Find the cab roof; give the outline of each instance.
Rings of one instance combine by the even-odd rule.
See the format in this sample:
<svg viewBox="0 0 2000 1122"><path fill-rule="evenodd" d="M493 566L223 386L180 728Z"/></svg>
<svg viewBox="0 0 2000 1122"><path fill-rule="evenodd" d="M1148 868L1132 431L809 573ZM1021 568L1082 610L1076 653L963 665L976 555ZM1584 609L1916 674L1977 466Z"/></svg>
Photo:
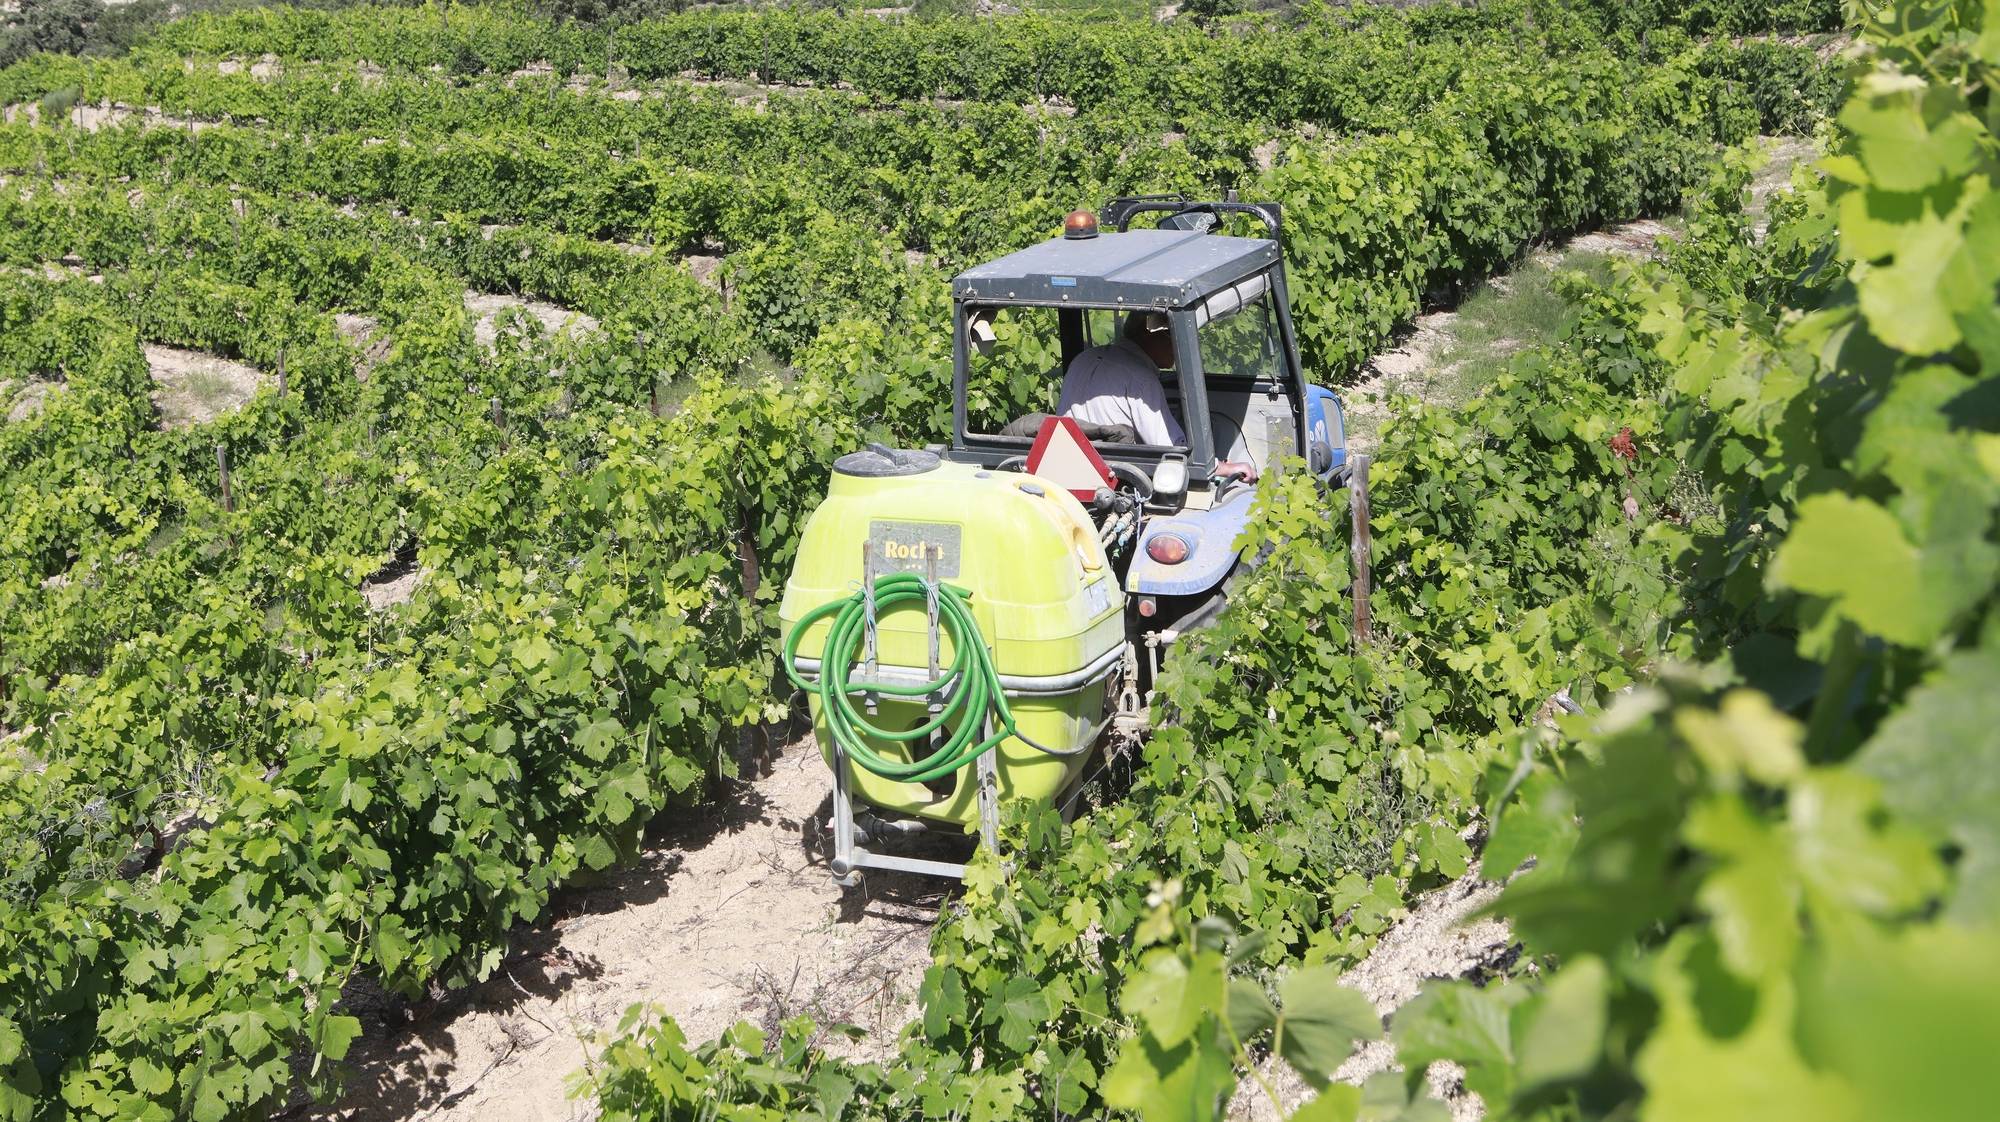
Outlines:
<svg viewBox="0 0 2000 1122"><path fill-rule="evenodd" d="M1279 260L1276 241L1167 229L1144 229L1080 239L1056 238L967 270L953 280L953 297L978 303L1013 304L1112 304L1164 308L1184 306Z"/></svg>

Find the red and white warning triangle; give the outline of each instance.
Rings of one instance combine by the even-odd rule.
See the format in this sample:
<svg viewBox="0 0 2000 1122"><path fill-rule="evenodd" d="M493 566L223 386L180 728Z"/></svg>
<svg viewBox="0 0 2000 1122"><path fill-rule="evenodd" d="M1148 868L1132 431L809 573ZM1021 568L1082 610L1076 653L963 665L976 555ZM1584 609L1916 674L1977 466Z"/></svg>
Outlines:
<svg viewBox="0 0 2000 1122"><path fill-rule="evenodd" d="M1099 489L1114 488L1114 480L1105 463L1083 433L1077 421L1070 417L1048 416L1043 422L1026 461L1026 471L1063 487L1081 502L1089 502Z"/></svg>

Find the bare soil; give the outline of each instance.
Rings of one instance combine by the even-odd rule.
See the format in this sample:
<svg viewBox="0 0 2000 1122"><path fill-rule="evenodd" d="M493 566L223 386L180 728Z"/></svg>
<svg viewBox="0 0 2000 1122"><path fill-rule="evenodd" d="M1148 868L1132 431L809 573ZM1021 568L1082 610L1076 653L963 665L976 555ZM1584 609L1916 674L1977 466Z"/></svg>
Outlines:
<svg viewBox="0 0 2000 1122"><path fill-rule="evenodd" d="M1517 953L1510 932L1501 920L1475 916L1498 896L1501 884L1482 881L1470 874L1419 898L1405 917L1386 932L1369 957L1345 973L1340 980L1367 996L1385 1020L1432 980L1469 978L1482 981L1511 966ZM1234 1122L1278 1122L1314 1096L1310 1086L1275 1055L1258 1064L1258 1079L1245 1079L1230 1103L1226 1116ZM1426 1072L1433 1096L1449 1105L1455 1122L1473 1122L1483 1116L1483 1103L1462 1088L1463 1069L1441 1061ZM1358 1085L1377 1072L1394 1068L1394 1046L1385 1040L1364 1045L1334 1074L1337 1081Z"/></svg>
<svg viewBox="0 0 2000 1122"><path fill-rule="evenodd" d="M509 295L486 294L469 290L464 293L464 303L468 312L475 317L474 328L475 342L484 347L492 347L498 338L498 320L502 313L513 308L523 309L550 334L577 337L596 333L599 329L599 321L589 315L550 303Z"/></svg>
<svg viewBox="0 0 2000 1122"><path fill-rule="evenodd" d="M723 258L717 255L697 254L683 256L682 261L692 277L697 281L712 288L720 288L721 282L717 274Z"/></svg>
<svg viewBox="0 0 2000 1122"><path fill-rule="evenodd" d="M167 114L155 107L137 107L108 101L74 105L66 112L69 124L85 131L93 131L122 124L129 120L140 119L149 126L188 129L197 132L216 127L216 123L184 115ZM0 109L0 120L10 123L18 121L32 124L39 123L43 115L41 105L36 102L23 102Z"/></svg>
<svg viewBox="0 0 2000 1122"><path fill-rule="evenodd" d="M1592 253L1635 258L1654 258L1659 256L1658 241L1674 236L1676 229L1671 223L1653 219L1641 219L1605 229L1581 234L1557 246L1545 247L1531 256L1531 260L1551 261L1578 253Z"/></svg>
<svg viewBox="0 0 2000 1122"><path fill-rule="evenodd" d="M366 999L354 996L368 1030L353 1052L349 1094L336 1103L300 1113L313 1119L571 1119L589 1114L589 1103L568 1100L566 1083L594 1051L592 1037L611 1032L631 1005L644 1002L674 1016L693 1041L711 1040L740 1019L771 1028L785 1017L807 1013L822 1025L843 1021L869 1030L861 1042L829 1034L826 1046L854 1058L881 1060L892 1056L896 1034L916 1013L915 992L929 960L928 939L947 889L935 879L871 875L869 897L849 897L831 883L818 842L829 790L829 773L809 736L780 749L765 774L722 795L713 806L679 814L647 848L639 865L554 900L549 920L520 934L515 952L488 981L411 1015L392 1001L371 1013Z"/></svg>
<svg viewBox="0 0 2000 1122"><path fill-rule="evenodd" d="M365 382L376 366L387 356L393 345L393 340L380 330L380 322L372 316L349 313L337 313L334 317L336 330L346 341L356 347L360 353L356 358L354 370L357 381Z"/></svg>
<svg viewBox="0 0 2000 1122"><path fill-rule="evenodd" d="M16 388L14 382L0 378L0 400L8 397L11 391L11 400L5 415L5 421L12 423L27 420L41 411L52 391L61 388L59 383L40 380L27 380Z"/></svg>
<svg viewBox="0 0 2000 1122"><path fill-rule="evenodd" d="M155 387L152 397L164 429L185 429L204 423L246 404L268 379L255 368L208 353L152 344L143 347Z"/></svg>
<svg viewBox="0 0 2000 1122"><path fill-rule="evenodd" d="M428 574L426 570L419 568L412 568L407 571L364 581L360 590L363 600L371 611L382 612L407 602L414 597L416 590Z"/></svg>
<svg viewBox="0 0 2000 1122"><path fill-rule="evenodd" d="M1756 232L1761 237L1767 230L1769 219L1768 210L1771 199L1778 192L1789 188L1794 170L1800 165L1809 163L1819 154L1811 140L1795 137L1775 137L1767 139L1770 160L1753 176L1745 209L1752 217Z"/></svg>

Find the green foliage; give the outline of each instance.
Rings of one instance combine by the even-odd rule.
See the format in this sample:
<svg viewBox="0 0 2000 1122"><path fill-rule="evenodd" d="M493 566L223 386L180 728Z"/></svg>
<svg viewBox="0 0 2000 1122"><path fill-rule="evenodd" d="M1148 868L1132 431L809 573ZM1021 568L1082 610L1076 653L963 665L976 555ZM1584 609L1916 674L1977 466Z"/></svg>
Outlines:
<svg viewBox="0 0 2000 1122"><path fill-rule="evenodd" d="M1323 152L1295 148L1264 180L1264 190L1289 205L1288 250L1299 266L1296 320L1310 359L1342 376L1358 369L1392 325L1413 317L1433 293L1446 292L1500 268L1540 231L1594 226L1618 214L1656 213L1678 202L1711 143L1740 141L1750 126L1747 116L1713 118L1700 82L1676 67L1633 69L1607 58L1593 66L1571 58L1564 82L1509 81L1505 64L1492 71L1494 83L1472 87L1397 133L1357 139Z"/></svg>
<svg viewBox="0 0 2000 1122"><path fill-rule="evenodd" d="M767 585L752 599L737 554L747 546L783 566L796 512L823 488L822 464L858 436L815 391L733 378L742 337L689 280L632 300L618 322L656 332L636 348L548 341L517 325L489 353L468 338L462 284L298 203L248 206L196 189L94 210L26 199L8 249L76 243L111 272L103 284L8 277L0 285L6 370L56 385L34 417L0 429L7 473L6 651L7 793L0 1000L11 1037L9 1080L43 1108L107 1115L160 1103L196 1116L257 1112L290 1092L289 1055L304 1050L338 1061L358 1024L330 1010L357 968L404 992L490 972L511 926L538 913L558 883L629 854L653 812L699 795L702 775L728 769L721 730L765 713ZM186 435L156 430L136 334L288 367L291 391ZM355 582L406 548L428 574L417 602L387 620L363 612ZM364 385L327 309L358 304L378 314L385 339ZM693 386L673 416L655 420L644 407L663 374ZM233 451L236 511L220 508L211 449L219 439ZM410 252L451 267L454 254L404 233ZM196 1070L173 1059L190 1047L211 1058ZM489 396L503 401L505 431L486 417ZM152 839L193 824L170 853Z"/></svg>
<svg viewBox="0 0 2000 1122"><path fill-rule="evenodd" d="M1817 122L1829 116L1838 104L1841 91L1841 68L1826 64L1814 51L1772 40L1752 40L1736 44L1711 43L1696 53L1698 69L1739 89L1758 114L1760 131L1767 134L1810 134Z"/></svg>
<svg viewBox="0 0 2000 1122"><path fill-rule="evenodd" d="M1746 167L1726 166L1668 262L1611 292L1582 293L1584 319L1561 347L1524 357L1463 410L1399 403L1376 464L1376 648L1357 654L1340 625L1345 545L1308 483L1269 487L1247 544L1273 551L1218 624L1161 684L1163 718L1131 798L1058 833L1048 822L1016 824L1017 874L970 876L964 910L939 930L920 1023L900 1043L912 1065L959 1088L952 1114L1216 1117L1257 1034L1303 1008L1326 1032L1324 1050L1271 1046L1308 1078L1323 1078L1366 1012L1299 979L1360 954L1409 889L1468 866L1455 832L1483 802L1494 813L1483 868L1497 878L1536 858L1499 904L1542 967L1542 981L1432 987L1395 1017L1390 1031L1406 1073L1321 1095L1299 1118L1439 1117L1417 1097L1428 1062L1449 1058L1500 1117L1977 1117L1992 1100L1977 1057L1994 1044L1993 840L1978 683L1992 678L1994 493L1987 340L1996 282L1972 256L1992 239L1980 202L1993 165L1981 24L1970 6L1935 6L1873 33L1879 56L1957 79L1953 89L1878 71L1859 78L1825 189L1782 204L1764 244L1734 210ZM1418 813L1374 822L1397 842L1382 872L1299 857L1363 802L1343 780L1387 763ZM1541 700L1561 687L1608 708L1552 732L1533 723ZM940 1116L939 1103L890 1096L841 1112L842 1117Z"/></svg>
<svg viewBox="0 0 2000 1122"><path fill-rule="evenodd" d="M23 0L16 11L9 11L0 30L0 66L8 65L36 52L79 53L91 43L93 26L102 18L105 8L101 0Z"/></svg>
<svg viewBox="0 0 2000 1122"><path fill-rule="evenodd" d="M1830 32L1849 26L1843 0L1694 0L1672 4L1660 0L1577 0L1571 7L1595 19L1608 32L1644 33L1660 28L1675 28L1698 34L1739 35L1774 32Z"/></svg>
<svg viewBox="0 0 2000 1122"><path fill-rule="evenodd" d="M1995 1085L1957 1058L2000 1041L1997 919L1988 755L1973 682L1993 680L2000 555L1990 393L2000 355L1982 344L2000 313L2000 277L1984 266L2000 228L1977 204L2000 169L1992 136L1990 10L1943 2L1899 8L1895 22L1868 28L1875 62L1852 86L1824 184L1811 186L1760 254L1697 246L1676 258L1699 273L1651 272L1628 290L1650 347L1669 367L1665 440L1709 485L1722 520L1688 541L1691 652L1706 660L1569 729L1579 739L1548 756L1525 751L1485 859L1488 876L1507 873L1529 851L1541 860L1509 884L1497 907L1547 969L1544 983L1484 992L1441 986L1396 1016L1394 1034L1410 1071L1437 1057L1465 1063L1469 1083L1501 1117L1545 1117L1556 1107L1595 1118L1643 1111L1650 1118L1975 1118L1988 1112ZM1499 1030L1483 1040L1450 1038L1477 1006ZM1749 246L1748 230L1713 224L1699 236ZM1805 254L1807 273L1772 267Z"/></svg>
<svg viewBox="0 0 2000 1122"><path fill-rule="evenodd" d="M1181 11L1198 23L1205 26L1219 19L1240 13L1244 8L1243 0L1191 0L1181 5Z"/></svg>
<svg viewBox="0 0 2000 1122"><path fill-rule="evenodd" d="M649 817L701 797L732 727L769 716L775 583L833 455L870 436L921 442L942 430L948 292L933 272L1038 240L1067 206L1125 191L1256 185L1287 203L1302 328L1321 368L1345 370L1435 290L1484 274L1539 234L1675 204L1713 141L1751 128L1748 104L1686 60L1620 58L1500 6L1328 15L1225 34L1052 19L917 22L796 13L699 13L607 31L484 8L261 10L175 22L124 60L36 56L0 71L7 104L58 92L194 116L205 127L0 125L0 376L9 409L39 386L40 411L0 426L0 720L19 732L0 748L0 1104L26 1117L259 1116L305 1086L324 1093L360 1027L339 998L361 972L406 995L487 975L560 885L630 856ZM1046 818L1011 825L1022 874L976 869L963 911L943 927L904 1061L891 1070L823 1060L803 1026L691 1049L665 1024L614 1045L590 1082L609 1115L740 1109L742 1117L1080 1116L1145 1102L1159 1072L1182 1110L1211 1109L1260 1040L1319 1080L1367 1020L1327 973L1365 953L1415 888L1463 873L1483 774L1555 688L1621 688L1666 644L1609 632L1604 612L1658 618L1670 585L1637 552L1677 530L1622 522L1621 499L1665 493L1664 457L1628 469L1605 444L1622 427L1663 433L1631 347L1608 332L1585 352L1524 371L1472 413L1420 410L1385 441L1377 484L1378 646L1358 651L1346 631L1344 507L1294 470L1265 487L1250 544L1269 555L1222 623L1160 683L1167 729L1138 768L1134 797L1068 829ZM288 371L289 387L186 433L159 429L142 343L185 345ZM599 333L563 340L508 316L490 348L473 340L465 290L536 295L599 317ZM644 78L683 70L825 87L738 106L727 94L611 99L608 62ZM425 574L415 600L384 616L356 588L391 561ZM276 54L283 77L220 73L219 55ZM1348 136L1293 135L1261 181L1256 146L1295 123ZM674 253L725 252L717 289L693 280ZM1366 1108L1419 1112L1394 1085L1375 1085ZM1932 825L1983 847L1978 829L1943 811ZM215 445L231 454L233 502L216 485ZM539 59L582 85L512 73ZM1021 103L1060 96L1075 118Z"/></svg>

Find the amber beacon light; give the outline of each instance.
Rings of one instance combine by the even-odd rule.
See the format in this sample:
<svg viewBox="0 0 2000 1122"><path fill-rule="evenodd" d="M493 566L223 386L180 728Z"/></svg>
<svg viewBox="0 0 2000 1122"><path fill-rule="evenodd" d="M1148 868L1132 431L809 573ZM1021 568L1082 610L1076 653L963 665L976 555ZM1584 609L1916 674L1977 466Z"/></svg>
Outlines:
<svg viewBox="0 0 2000 1122"><path fill-rule="evenodd" d="M1065 219L1063 236L1068 239L1086 239L1096 237L1099 232L1097 215L1089 209L1077 209L1070 212Z"/></svg>

